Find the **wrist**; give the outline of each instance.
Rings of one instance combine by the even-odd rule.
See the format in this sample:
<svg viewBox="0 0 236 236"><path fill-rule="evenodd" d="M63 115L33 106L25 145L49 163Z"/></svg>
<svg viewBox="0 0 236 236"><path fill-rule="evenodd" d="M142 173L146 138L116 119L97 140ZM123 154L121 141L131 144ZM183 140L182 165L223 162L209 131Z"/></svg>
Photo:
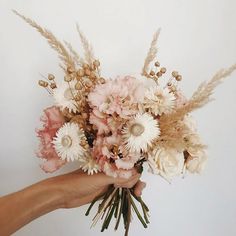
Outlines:
<svg viewBox="0 0 236 236"><path fill-rule="evenodd" d="M44 202L46 202L45 207L47 208L48 212L61 208L63 208L64 202L64 198L63 193L60 189L57 183L56 178L57 177L54 177L44 180L38 184L41 191L41 197L44 198Z"/></svg>

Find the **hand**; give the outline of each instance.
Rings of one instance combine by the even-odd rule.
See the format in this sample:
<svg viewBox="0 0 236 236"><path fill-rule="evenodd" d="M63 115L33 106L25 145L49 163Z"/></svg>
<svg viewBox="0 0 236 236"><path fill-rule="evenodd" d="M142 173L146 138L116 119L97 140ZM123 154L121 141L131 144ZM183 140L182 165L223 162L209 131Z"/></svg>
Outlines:
<svg viewBox="0 0 236 236"><path fill-rule="evenodd" d="M67 174L51 178L49 180L54 188L55 188L59 191L61 198L61 208L71 208L81 206L85 204L90 203L93 199L106 191L109 185L113 185L117 187L131 188L135 186L135 193L137 196L141 196L143 188L147 185L139 180L140 176L135 170L132 176L128 179L120 178L116 178L110 177L104 174L105 173L100 173L92 175L87 175L87 173L82 172L78 170L77 171Z"/></svg>

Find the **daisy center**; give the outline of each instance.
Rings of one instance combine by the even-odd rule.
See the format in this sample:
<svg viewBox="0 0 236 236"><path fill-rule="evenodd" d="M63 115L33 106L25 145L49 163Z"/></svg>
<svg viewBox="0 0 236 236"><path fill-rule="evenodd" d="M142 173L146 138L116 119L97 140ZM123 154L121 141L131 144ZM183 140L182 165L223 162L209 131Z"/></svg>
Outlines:
<svg viewBox="0 0 236 236"><path fill-rule="evenodd" d="M72 140L70 136L69 135L65 135L63 138L62 136L61 143L63 147L69 147L67 148L71 147L72 143Z"/></svg>
<svg viewBox="0 0 236 236"><path fill-rule="evenodd" d="M140 136L144 131L145 129L143 125L136 123L137 124L133 124L130 128L130 131L132 135L136 136Z"/></svg>

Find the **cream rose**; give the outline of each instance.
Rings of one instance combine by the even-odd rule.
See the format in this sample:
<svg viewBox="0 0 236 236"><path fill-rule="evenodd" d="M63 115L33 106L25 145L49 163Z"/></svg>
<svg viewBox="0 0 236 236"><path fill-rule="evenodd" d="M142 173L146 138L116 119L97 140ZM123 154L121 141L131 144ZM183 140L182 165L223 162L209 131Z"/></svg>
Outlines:
<svg viewBox="0 0 236 236"><path fill-rule="evenodd" d="M163 149L161 148L156 151L154 157L155 163L156 161L157 169L159 170L159 174L169 180L173 177L181 174L183 169L184 163L184 157L182 152L179 152L173 149L167 149L169 150Z"/></svg>
<svg viewBox="0 0 236 236"><path fill-rule="evenodd" d="M186 168L189 172L194 173L201 173L204 168L206 164L207 158L206 154L203 150L200 154L200 151L198 156L189 156L186 162Z"/></svg>

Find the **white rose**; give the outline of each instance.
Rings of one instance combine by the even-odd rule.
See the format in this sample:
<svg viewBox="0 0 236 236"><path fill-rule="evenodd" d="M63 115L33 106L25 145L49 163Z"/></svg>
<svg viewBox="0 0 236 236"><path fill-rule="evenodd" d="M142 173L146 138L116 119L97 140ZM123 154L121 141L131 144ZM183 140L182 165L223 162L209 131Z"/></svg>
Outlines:
<svg viewBox="0 0 236 236"><path fill-rule="evenodd" d="M161 148L155 152L154 159L157 165L158 171L159 169L159 174L169 180L174 176L180 175L182 172L184 164L184 156L182 152L179 152L173 149L165 149Z"/></svg>
<svg viewBox="0 0 236 236"><path fill-rule="evenodd" d="M203 150L198 156L189 156L186 162L186 168L189 172L194 173L201 173L204 168L206 164L207 158L206 154Z"/></svg>

